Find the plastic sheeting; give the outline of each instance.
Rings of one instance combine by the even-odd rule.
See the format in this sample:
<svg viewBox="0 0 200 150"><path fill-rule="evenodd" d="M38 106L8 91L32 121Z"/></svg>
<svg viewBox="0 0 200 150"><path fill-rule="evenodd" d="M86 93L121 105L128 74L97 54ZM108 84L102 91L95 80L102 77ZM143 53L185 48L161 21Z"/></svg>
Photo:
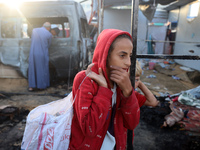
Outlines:
<svg viewBox="0 0 200 150"><path fill-rule="evenodd" d="M145 17L150 21L152 20L155 12L155 7L158 5L156 4L167 5L177 0L140 0L139 3L140 4L140 8ZM133 0L106 0L104 1L104 5L105 9L107 7L116 6L131 5L132 1ZM95 0L96 2L98 1L96 0Z"/></svg>
<svg viewBox="0 0 200 150"><path fill-rule="evenodd" d="M104 1L104 5L105 7L112 6L118 6L126 4L131 4L132 0L106 0ZM140 0L139 4L142 5L146 5L153 4L155 1L156 5L157 3L162 5L166 5L176 1L177 0L154 0L156 1L152 0Z"/></svg>
<svg viewBox="0 0 200 150"><path fill-rule="evenodd" d="M163 26L155 26L157 25L148 26L148 21L147 19L139 9L138 18L138 35L137 40L138 38L137 45L137 54L147 54L148 52L147 48L148 49L147 45L149 44L150 47L153 46L144 40L148 40L149 35L150 36L152 40L157 40L164 41L165 39L167 26L163 25L167 22L167 12L164 11L155 13L155 17L152 21L163 24L162 25ZM118 29L120 29L126 31L130 33L131 31L131 9L117 9L105 8L104 12L103 29L113 28ZM159 54L163 54L164 50L164 43L158 42L156 43L155 44L155 49L152 48L152 53Z"/></svg>
<svg viewBox="0 0 200 150"><path fill-rule="evenodd" d="M130 33L131 31L131 9L117 9L105 8L104 12L103 29L114 28L114 29L118 29L126 31ZM137 53L140 54L146 54L147 52L147 42L145 42L147 31L147 20L144 15L143 15L141 11L139 11L138 24L138 36L137 49Z"/></svg>
<svg viewBox="0 0 200 150"><path fill-rule="evenodd" d="M170 16L178 16L180 17L176 20L172 20L174 18L170 17L172 21L178 21L177 31L176 36L176 41L177 41L174 46L174 54L178 55L182 54L183 55L200 55L200 49L199 51L200 43L199 41L200 37L200 32L199 28L200 20L200 12L199 10L198 15L192 22L188 22L187 19L187 17L190 3L189 5L184 6L179 9L181 11L179 12L178 10L170 12ZM200 60L175 60L176 62L180 64L191 68L196 70L200 71L200 65L196 65L199 64L200 64ZM194 50L193 51L191 54L190 50Z"/></svg>
<svg viewBox="0 0 200 150"><path fill-rule="evenodd" d="M178 101L183 104L198 107L196 108L200 108L200 86L196 87L196 88L185 91L184 90L180 96L179 95Z"/></svg>
<svg viewBox="0 0 200 150"><path fill-rule="evenodd" d="M166 33L167 26L165 26L166 21L167 23L168 16L167 12L163 11L156 11L156 12L152 21L153 25L149 25L148 28L148 37L152 37L151 38L150 40L163 41L165 41ZM163 54L164 52L164 43L162 42L155 42L155 47L150 51L154 51L154 54ZM156 23L158 24L153 24Z"/></svg>

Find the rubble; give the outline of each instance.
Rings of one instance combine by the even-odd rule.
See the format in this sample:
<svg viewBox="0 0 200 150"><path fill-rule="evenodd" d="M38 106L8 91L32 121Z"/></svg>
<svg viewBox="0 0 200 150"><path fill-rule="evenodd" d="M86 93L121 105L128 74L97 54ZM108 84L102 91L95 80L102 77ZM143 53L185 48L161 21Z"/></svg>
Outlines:
<svg viewBox="0 0 200 150"><path fill-rule="evenodd" d="M14 115L18 113L19 113L19 109L17 107L9 105L2 105L4 106L0 106L0 116L9 116L10 120L13 120Z"/></svg>
<svg viewBox="0 0 200 150"><path fill-rule="evenodd" d="M191 81L189 82L181 77L181 80L175 80L170 76L175 75L177 76L181 74L187 75L189 73L180 69L180 65L171 63L167 64L170 68L162 68L159 64L159 62L156 62L154 68L156 70L150 70L148 64L144 60L143 65L144 74L141 77L141 79L149 89L150 89L160 102L159 106L154 108L146 107L141 107L141 118L139 126L135 129L134 146L135 150L142 150L147 149L151 150L160 149L164 150L175 149L177 150L200 149L200 137L197 131L186 130L187 123L184 129L180 124L175 123L173 126L162 127L163 123L165 120L165 116L171 113L170 105L169 101L171 101L178 96L184 91L197 87L199 85ZM31 93L27 91L28 84L23 80L23 85L18 81L23 79L13 79L6 82L6 79L0 79L1 84L0 85L0 104L2 105L13 106L19 108L19 112L14 115L12 121L9 116L0 116L0 149L7 150L13 150L20 149L21 142L28 112L37 106L59 99L60 99L60 96L66 96L72 88L72 80L69 86L66 81L61 82L55 81L48 89L44 91L36 92ZM148 76L156 73L156 78L145 78ZM189 120L187 120L180 120L185 122ZM174 102L178 102L175 99ZM190 116L190 113L186 114ZM178 106L175 107L178 109Z"/></svg>

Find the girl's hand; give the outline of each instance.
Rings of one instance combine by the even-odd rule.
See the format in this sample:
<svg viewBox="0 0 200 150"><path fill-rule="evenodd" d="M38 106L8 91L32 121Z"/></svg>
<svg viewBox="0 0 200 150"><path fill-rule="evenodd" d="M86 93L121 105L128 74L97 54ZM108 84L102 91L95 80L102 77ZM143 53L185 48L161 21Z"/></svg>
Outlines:
<svg viewBox="0 0 200 150"><path fill-rule="evenodd" d="M98 82L96 83L100 86L106 87L107 88L108 87L107 84L106 80L104 76L101 68L99 68L99 74L97 74L90 69L95 65L93 63L89 65L86 71L85 70L86 76L87 76L96 82Z"/></svg>
<svg viewBox="0 0 200 150"><path fill-rule="evenodd" d="M132 85L129 77L129 73L125 70L119 67L115 66L110 66L111 69L110 74L110 79L116 83L120 88L121 89L124 96L127 97L131 95L132 93Z"/></svg>
<svg viewBox="0 0 200 150"><path fill-rule="evenodd" d="M142 83L140 79L138 82L138 88L140 88L141 90Z"/></svg>

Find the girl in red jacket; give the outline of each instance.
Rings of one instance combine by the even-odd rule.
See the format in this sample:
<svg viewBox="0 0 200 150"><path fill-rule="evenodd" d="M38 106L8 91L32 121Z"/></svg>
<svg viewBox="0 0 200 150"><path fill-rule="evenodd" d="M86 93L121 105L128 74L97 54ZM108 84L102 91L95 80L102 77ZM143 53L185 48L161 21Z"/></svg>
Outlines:
<svg viewBox="0 0 200 150"><path fill-rule="evenodd" d="M69 149L74 150L82 150L86 149L97 150L110 150L114 149L119 150L125 150L126 148L127 129L133 130L139 124L140 111L133 87L132 87L128 71L131 64L130 56L131 58L133 47L130 34L121 30L111 29L106 29L99 35L93 57L93 63L89 65L87 70L79 72L74 79L73 88L73 97L75 100L73 107L74 107L74 114L72 122Z"/></svg>

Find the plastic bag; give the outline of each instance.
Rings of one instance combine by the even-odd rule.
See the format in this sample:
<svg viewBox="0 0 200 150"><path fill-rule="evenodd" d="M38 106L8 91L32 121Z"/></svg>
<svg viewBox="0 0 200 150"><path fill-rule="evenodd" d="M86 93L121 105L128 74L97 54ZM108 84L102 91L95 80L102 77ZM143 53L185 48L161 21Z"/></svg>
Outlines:
<svg viewBox="0 0 200 150"><path fill-rule="evenodd" d="M21 150L64 150L68 149L69 144L70 140L71 128L71 124L73 116L73 106L72 91L68 96L62 99L43 105L41 105L32 110L29 114L27 118L27 121L23 138L21 148Z"/></svg>

